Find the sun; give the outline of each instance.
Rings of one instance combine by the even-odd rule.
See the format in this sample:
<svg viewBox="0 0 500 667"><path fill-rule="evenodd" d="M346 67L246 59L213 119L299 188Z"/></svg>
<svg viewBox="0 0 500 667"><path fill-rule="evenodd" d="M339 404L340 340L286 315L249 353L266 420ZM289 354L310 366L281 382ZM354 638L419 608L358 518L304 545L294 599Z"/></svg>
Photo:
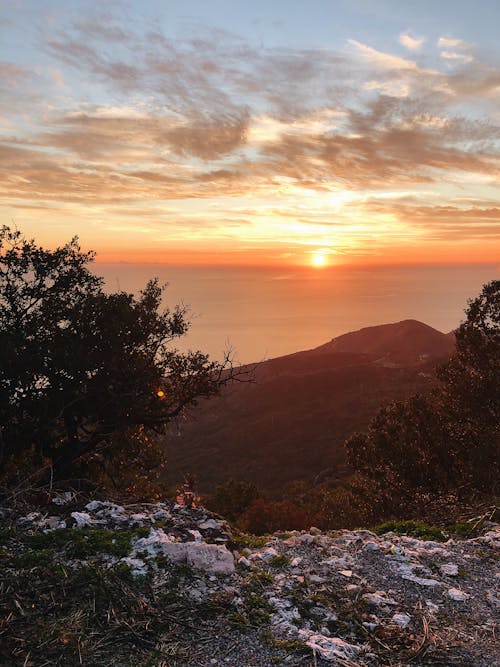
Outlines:
<svg viewBox="0 0 500 667"><path fill-rule="evenodd" d="M312 254L311 259L311 263L313 267L320 268L325 267L327 264L327 254L321 251L317 251Z"/></svg>

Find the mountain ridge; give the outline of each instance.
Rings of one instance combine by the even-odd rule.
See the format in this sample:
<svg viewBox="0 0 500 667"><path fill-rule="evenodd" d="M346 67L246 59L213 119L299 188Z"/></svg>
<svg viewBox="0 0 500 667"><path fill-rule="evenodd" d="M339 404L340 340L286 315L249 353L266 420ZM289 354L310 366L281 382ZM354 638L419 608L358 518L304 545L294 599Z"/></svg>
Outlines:
<svg viewBox="0 0 500 667"><path fill-rule="evenodd" d="M296 479L312 480L326 468L342 473L345 468L343 443L353 432L364 429L384 402L407 397L413 393L429 391L434 384L433 371L436 365L450 356L454 348L454 338L416 320L403 320L395 323L378 325L343 334L318 347L267 360L255 365L244 365L242 369L254 369L255 382L238 384L226 389L221 396L201 404L182 427L180 433L167 439L168 470L165 478L174 485L186 471L197 473L201 489L207 491L230 477L252 481L269 492L277 492Z"/></svg>

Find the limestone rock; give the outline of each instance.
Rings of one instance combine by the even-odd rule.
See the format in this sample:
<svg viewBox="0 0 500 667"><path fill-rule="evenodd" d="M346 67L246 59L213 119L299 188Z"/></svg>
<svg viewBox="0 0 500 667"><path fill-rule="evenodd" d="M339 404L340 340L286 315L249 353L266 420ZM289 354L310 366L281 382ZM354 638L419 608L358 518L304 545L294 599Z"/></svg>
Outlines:
<svg viewBox="0 0 500 667"><path fill-rule="evenodd" d="M459 602L463 602L467 600L470 596L470 595L459 589L453 588L452 588L448 590L448 597L455 601Z"/></svg>
<svg viewBox="0 0 500 667"><path fill-rule="evenodd" d="M221 545L197 543L186 543L186 558L187 564L197 569L215 574L230 575L235 571L234 560L232 554L225 546Z"/></svg>

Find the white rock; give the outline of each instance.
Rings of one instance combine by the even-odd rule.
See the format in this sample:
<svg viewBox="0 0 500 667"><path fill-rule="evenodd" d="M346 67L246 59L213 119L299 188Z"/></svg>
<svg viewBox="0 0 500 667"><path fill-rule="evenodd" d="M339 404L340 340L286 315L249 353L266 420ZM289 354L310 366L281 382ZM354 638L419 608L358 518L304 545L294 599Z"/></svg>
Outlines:
<svg viewBox="0 0 500 667"><path fill-rule="evenodd" d="M500 527L498 527L493 530L489 531L484 535L476 539L491 546L494 548L500 548Z"/></svg>
<svg viewBox="0 0 500 667"><path fill-rule="evenodd" d="M59 517L55 516L50 516L45 520L45 524L46 528L43 532L47 532L51 530L61 529L66 528L66 522Z"/></svg>
<svg viewBox="0 0 500 667"><path fill-rule="evenodd" d="M374 593L367 593L362 596L365 601L375 606L386 605L398 605L398 602L391 598L387 597L387 594L383 591L378 591Z"/></svg>
<svg viewBox="0 0 500 667"><path fill-rule="evenodd" d="M275 629L280 633L291 636L296 635L297 629L296 622L300 621L301 617L297 607L293 606L292 602L286 598L280 598L271 595L267 600L274 610L274 612L271 616L271 622Z"/></svg>
<svg viewBox="0 0 500 667"><path fill-rule="evenodd" d="M244 556L243 556L239 558L238 563L239 564L247 568L251 568L251 564L249 560Z"/></svg>
<svg viewBox="0 0 500 667"><path fill-rule="evenodd" d="M52 503L61 506L59 505L64 505L71 502L74 499L75 495L72 491L68 491L66 492L59 493L52 498Z"/></svg>
<svg viewBox="0 0 500 667"><path fill-rule="evenodd" d="M411 617L407 614L403 612L398 612L400 613L395 613L392 618L392 621L397 624L397 625L403 629L404 629L408 626L411 621Z"/></svg>
<svg viewBox="0 0 500 667"><path fill-rule="evenodd" d="M299 556L293 558L290 564L291 567L296 567L302 562L303 558Z"/></svg>
<svg viewBox="0 0 500 667"><path fill-rule="evenodd" d="M498 593L492 590L486 592L486 599L489 604L495 608L496 608L500 607L500 597Z"/></svg>
<svg viewBox="0 0 500 667"><path fill-rule="evenodd" d="M137 540L134 544L131 556L144 552L150 555L156 555L160 554L175 563L185 562L192 567L214 574L232 574L235 570L233 557L231 553L225 546L195 542L189 542L185 543L173 541L161 528L157 529L151 528L148 537Z"/></svg>
<svg viewBox="0 0 500 667"><path fill-rule="evenodd" d="M221 526L222 527L220 523L214 519L208 519L198 524L199 529L203 530L214 529L221 529Z"/></svg>
<svg viewBox="0 0 500 667"><path fill-rule="evenodd" d="M380 624L378 620L377 621L369 622L363 622L362 624L367 630L371 631L375 630L378 626Z"/></svg>
<svg viewBox="0 0 500 667"><path fill-rule="evenodd" d="M446 564L442 564L438 567L443 575L453 576L457 576L458 574L458 567L456 564L452 563L444 563Z"/></svg>
<svg viewBox="0 0 500 667"><path fill-rule="evenodd" d="M340 569L339 574L343 575L343 576L348 578L352 577L353 573L352 570L341 570Z"/></svg>
<svg viewBox="0 0 500 667"><path fill-rule="evenodd" d="M235 571L234 560L232 554L225 546L221 545L198 543L187 543L186 558L188 564L195 568L211 573L227 575L231 574Z"/></svg>
<svg viewBox="0 0 500 667"><path fill-rule="evenodd" d="M365 543L363 547L363 551L376 551L380 550L380 548L378 544L372 541L369 541Z"/></svg>
<svg viewBox="0 0 500 667"><path fill-rule="evenodd" d="M101 501L94 500L86 504L85 507L88 511L94 512L101 509L106 506L106 503L105 503Z"/></svg>
<svg viewBox="0 0 500 667"><path fill-rule="evenodd" d="M95 522L88 513L84 512L71 512L71 516L76 522L76 528L82 528L94 524Z"/></svg>
<svg viewBox="0 0 500 667"><path fill-rule="evenodd" d="M165 546L173 544L172 540L165 533L161 528L156 529L152 528L151 529L148 537L138 539L134 543L132 553L133 557L139 552L145 552L149 555L154 556L162 553L170 558L171 556L165 553Z"/></svg>
<svg viewBox="0 0 500 667"><path fill-rule="evenodd" d="M298 635L301 640L323 659L327 661L336 662L339 660L352 660L356 658L360 651L360 647L356 646L336 637L327 637L321 634L313 632L309 630L299 630Z"/></svg>
<svg viewBox="0 0 500 667"><path fill-rule="evenodd" d="M421 577L414 574L413 569L416 565L403 564L399 566L399 570L403 579L414 582L422 586L431 587L443 585L442 583L434 579L430 578Z"/></svg>
<svg viewBox="0 0 500 667"><path fill-rule="evenodd" d="M453 600L459 602L463 602L467 600L470 596L470 595L459 589L453 588L448 590L448 596Z"/></svg>
<svg viewBox="0 0 500 667"><path fill-rule="evenodd" d="M272 547L265 548L266 549L252 553L250 557L248 557L252 560L257 559L265 560L263 561L268 562L279 555L277 551Z"/></svg>
<svg viewBox="0 0 500 667"><path fill-rule="evenodd" d="M360 590L360 586L356 584L347 584L349 585L345 586L345 590L351 592L356 592L356 591Z"/></svg>
<svg viewBox="0 0 500 667"><path fill-rule="evenodd" d="M188 531L193 537L195 542L202 542L202 538L203 540L201 533L197 530L188 530Z"/></svg>

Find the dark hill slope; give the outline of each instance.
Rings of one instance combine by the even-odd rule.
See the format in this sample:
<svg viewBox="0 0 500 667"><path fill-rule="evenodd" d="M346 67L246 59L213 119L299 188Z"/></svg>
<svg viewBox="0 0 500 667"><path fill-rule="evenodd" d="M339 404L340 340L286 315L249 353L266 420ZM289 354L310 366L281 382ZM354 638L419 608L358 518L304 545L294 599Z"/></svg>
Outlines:
<svg viewBox="0 0 500 667"><path fill-rule="evenodd" d="M413 320L405 320L396 323L364 328L358 331L344 334L317 348L312 352L321 354L330 352L343 353L366 354L391 363L408 365L417 364L428 357L437 358L447 356L450 352L450 336L442 333L423 323Z"/></svg>
<svg viewBox="0 0 500 667"><path fill-rule="evenodd" d="M269 360L258 365L255 372L255 383L233 385L220 397L203 403L182 427L180 433L167 439L169 466L166 480L171 483L178 482L184 472L194 472L198 476L201 490L208 491L216 484L231 477L253 481L270 492L278 492L288 483L296 479L310 480L326 469L341 471L344 461L343 442L353 431L364 429L382 403L407 396L416 391L428 391L433 382L432 370L437 363L450 355L454 347L454 338L419 322L408 320L399 323L371 327L343 335L317 348Z"/></svg>

